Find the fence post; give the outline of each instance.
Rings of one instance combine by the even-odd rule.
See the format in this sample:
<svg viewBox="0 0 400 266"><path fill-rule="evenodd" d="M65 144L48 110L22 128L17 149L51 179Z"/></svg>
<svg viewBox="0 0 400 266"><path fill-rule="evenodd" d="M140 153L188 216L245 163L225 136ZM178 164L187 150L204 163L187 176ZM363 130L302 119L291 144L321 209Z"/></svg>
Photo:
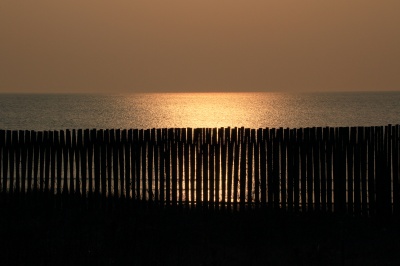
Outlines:
<svg viewBox="0 0 400 266"><path fill-rule="evenodd" d="M68 195L68 164L69 154L68 154L70 143L70 133L68 129L65 133L62 129L60 132L60 154L57 156L61 157L60 155L62 155L62 160L61 159L63 173L62 176L60 175L60 185L62 182L62 191L60 186L61 194L64 194L63 201L65 200L67 195ZM61 169L61 164L59 166Z"/></svg>
<svg viewBox="0 0 400 266"><path fill-rule="evenodd" d="M182 148L184 169L184 195L185 195L184 199L185 204L184 204L186 209L188 209L189 205L189 180L190 180L189 176L190 174L189 170L190 160L189 153L190 155L188 142L187 137L188 139L188 129L182 129L183 138L182 141Z"/></svg>
<svg viewBox="0 0 400 266"><path fill-rule="evenodd" d="M160 133L161 133L160 139L161 138L159 145L160 166L159 173L160 171L159 181L160 185L159 187L160 191L159 195L160 203L161 203L163 207L165 202L165 196L164 198L165 192L164 194L165 184L165 129L162 129Z"/></svg>
<svg viewBox="0 0 400 266"><path fill-rule="evenodd" d="M33 168L33 162L34 144L36 141L36 139L32 140L32 132L34 131L26 131L25 134L25 141L27 148L27 194L30 195L32 191L32 180L33 172L32 174Z"/></svg>
<svg viewBox="0 0 400 266"><path fill-rule="evenodd" d="M131 157L132 153L131 151L132 147L133 135L133 131L134 130L130 129L125 134L124 132L125 152L125 195L127 200L131 199L131 189L132 185L131 181L132 181L131 177L133 164L133 161Z"/></svg>
<svg viewBox="0 0 400 266"><path fill-rule="evenodd" d="M273 147L273 142L274 130L272 129L267 129L266 134L266 138L265 138L267 142L266 144L267 160L267 187L266 189L267 193L267 197L268 207L272 209L274 206L274 192L273 163L273 154L274 156Z"/></svg>
<svg viewBox="0 0 400 266"><path fill-rule="evenodd" d="M384 171L383 169L384 179L384 186L383 191L384 191L383 195L384 199L384 214L388 216L392 214L392 200L391 196L392 184L392 152L391 139L390 137L392 129L392 125L390 124L384 127L383 126L384 133L383 146L384 144L383 151L384 154L383 159L384 159L383 163Z"/></svg>
<svg viewBox="0 0 400 266"><path fill-rule="evenodd" d="M199 130L195 130L195 135L196 163L196 205L197 209L201 210L202 200L202 173L202 156L201 145L202 147L201 138L201 131Z"/></svg>
<svg viewBox="0 0 400 266"><path fill-rule="evenodd" d="M15 140L16 142L18 136L16 131L7 131L7 140L8 152L9 172L9 182L8 190L11 197L13 196L14 192L14 178L15 180L14 174L15 164L14 166L15 152Z"/></svg>
<svg viewBox="0 0 400 266"><path fill-rule="evenodd" d="M78 196L81 195L85 198L86 196L86 186L84 185L84 181L86 178L86 154L83 141L84 141L84 133L82 129L77 130L77 142L75 155L76 167L76 172L77 174L75 182L76 192ZM79 169L80 171L80 176L79 173Z"/></svg>
<svg viewBox="0 0 400 266"><path fill-rule="evenodd" d="M97 131L97 152L100 153L97 157L98 161L97 171L100 171L97 175L96 186L97 193L101 196L101 202L104 209L105 203L105 201L106 187L105 187L107 175L107 144L108 132L109 131L101 129Z"/></svg>
<svg viewBox="0 0 400 266"><path fill-rule="evenodd" d="M172 185L171 183L172 189L172 204L175 208L177 205L177 192L178 180L177 174L178 162L177 153L178 145L175 134L175 129L173 129L173 133L169 136L171 136L170 140L171 144L171 155L172 161L171 159L172 169L171 177Z"/></svg>
<svg viewBox="0 0 400 266"><path fill-rule="evenodd" d="M50 156L49 160L50 168L50 180L49 191L51 196L53 196L55 192L55 165L56 167L55 161L56 155L55 157L56 151L56 147L54 137L54 131L49 131L48 142L48 147Z"/></svg>
<svg viewBox="0 0 400 266"><path fill-rule="evenodd" d="M153 204L154 193L153 192L153 175L154 151L155 141L154 141L150 130L147 130L147 157L147 180L148 188L147 186L148 196L148 202L151 207Z"/></svg>
<svg viewBox="0 0 400 266"><path fill-rule="evenodd" d="M118 162L117 167L119 170L118 174L119 184L118 193L120 198L124 198L124 193L125 191L124 186L125 176L124 169L125 171L124 162L124 139L122 135L120 134L122 133L120 129L116 129L116 146L118 150Z"/></svg>
<svg viewBox="0 0 400 266"><path fill-rule="evenodd" d="M66 132L62 131L60 131L60 142L62 150L63 162L63 173L62 180L63 188L61 193L64 195L68 195L68 165L69 153L68 155L70 145L71 145L70 135L70 131L66 129Z"/></svg>
<svg viewBox="0 0 400 266"><path fill-rule="evenodd" d="M7 150L8 148L6 145L6 131L4 130L0 130L0 155L2 163L2 165L0 162L0 174L1 176L0 181L1 183L0 188L4 195L3 194L4 198L6 196L7 188L6 190L7 185L7 181L8 161L8 154Z"/></svg>
<svg viewBox="0 0 400 266"><path fill-rule="evenodd" d="M287 209L287 188L286 190L287 182L287 174L286 170L287 164L286 166L287 154L287 139L285 136L285 132L283 128L279 128L277 134L279 145L279 160L280 166L279 164L280 172L280 187L278 188L280 191L280 206L281 210L286 211Z"/></svg>
<svg viewBox="0 0 400 266"><path fill-rule="evenodd" d="M196 205L195 191L195 187L196 169L196 147L194 143L192 142L191 141L189 145L190 153L190 193L191 207L194 209Z"/></svg>
<svg viewBox="0 0 400 266"><path fill-rule="evenodd" d="M214 174L215 166L215 144L210 144L208 145L209 149L208 151L209 165L209 185L208 189L209 193L209 207L212 211L214 209L214 205L215 203L214 199L215 195L215 178Z"/></svg>
<svg viewBox="0 0 400 266"><path fill-rule="evenodd" d="M142 141L140 138L139 130L138 129L134 129L132 133L133 137L132 143L131 158L131 176L132 182L131 180L132 188L132 199L137 202L141 201L140 200L140 162ZM110 178L111 180L111 175ZM109 182L110 184L110 179Z"/></svg>
<svg viewBox="0 0 400 266"><path fill-rule="evenodd" d="M79 172L77 169L79 166L74 164L74 156L76 148L76 132L74 128L72 131L73 132L67 131L71 135L66 139L70 139L70 143L68 147L69 151L70 174L69 185L70 193L74 195L76 192L74 184L75 184L74 179L78 176ZM75 174L74 172L75 170Z"/></svg>
<svg viewBox="0 0 400 266"><path fill-rule="evenodd" d="M40 182L38 178L42 179L43 177L43 171L42 166L39 165L43 162L43 158L41 155L41 151L43 147L42 142L42 132L31 131L31 138L34 151L33 158L34 156L34 164L33 169L34 167L33 180L33 190L34 190L36 194L42 188L38 182ZM39 171L40 168L40 173Z"/></svg>
<svg viewBox="0 0 400 266"><path fill-rule="evenodd" d="M254 178L253 173L255 174L253 170L254 152L254 146L256 142L255 135L255 130L253 129L249 132L248 138L249 138L247 147L248 151L248 161L247 165L248 169L247 180L248 181L247 186L247 204L250 209L254 206L254 202L253 187L253 180Z"/></svg>
<svg viewBox="0 0 400 266"><path fill-rule="evenodd" d="M400 193L399 172L399 144L400 140L399 129L399 125L397 125L392 128L392 135L391 137L392 141L393 163L393 212L397 217L400 213Z"/></svg>
<svg viewBox="0 0 400 266"><path fill-rule="evenodd" d="M94 191L96 203L97 204L99 199L100 193L101 168L101 148L103 140L103 130L99 129L101 130L92 130L91 139L93 144L94 170Z"/></svg>
<svg viewBox="0 0 400 266"><path fill-rule="evenodd" d="M202 180L203 182L202 186L203 190L203 209L208 209L209 197L209 189L208 182L209 174L208 176L209 154L209 145L210 144L206 143L202 145L202 149L203 165L203 176Z"/></svg>
<svg viewBox="0 0 400 266"><path fill-rule="evenodd" d="M41 151L43 154L44 164L44 179L42 183L42 190L46 193L50 192L49 191L50 168L49 163L50 165L50 152L51 154L50 148L49 131L45 131L43 134L43 150ZM41 164L41 168L43 165L43 164Z"/></svg>
<svg viewBox="0 0 400 266"><path fill-rule="evenodd" d="M317 131L318 137L320 141L319 151L320 155L321 170L320 174L321 194L321 204L322 210L325 214L327 211L327 166L326 159L327 157L326 140L328 129L326 128L318 128Z"/></svg>
<svg viewBox="0 0 400 266"><path fill-rule="evenodd" d="M240 132L241 131L236 128L234 128L232 132L232 139L234 146L234 151L235 155L234 155L233 184L233 190L234 188L233 196L234 210L237 210L238 206L238 188L239 176L239 172L240 144L241 139L240 138Z"/></svg>
<svg viewBox="0 0 400 266"><path fill-rule="evenodd" d="M85 129L83 136L84 136L84 143L86 151L87 157L87 192L88 198L92 199L93 193L93 143L91 139L91 132L89 129Z"/></svg>
<svg viewBox="0 0 400 266"><path fill-rule="evenodd" d="M160 200L159 202L160 188L160 175L162 174L160 170L160 162L161 158L160 153L160 149L162 141L162 133L161 129L156 129L156 142L154 148L154 171L155 177L154 175L155 189L155 193L154 195L156 206L159 206Z"/></svg>
<svg viewBox="0 0 400 266"><path fill-rule="evenodd" d="M112 193L114 198L117 199L119 198L118 187L119 187L118 183L118 173L119 175L118 168L118 155L117 138L117 133L115 129L111 129L110 132L110 140L111 156L110 160L112 164L112 180L110 175L109 179L109 183L112 188Z"/></svg>
<svg viewBox="0 0 400 266"><path fill-rule="evenodd" d="M182 207L183 199L183 188L184 180L183 182L184 175L183 177L184 171L183 172L184 166L183 149L183 145L182 141L178 141L177 143L177 147L178 167L177 165L178 174L177 174L179 190L178 191L178 203L179 207ZM180 130L182 129L177 129Z"/></svg>
<svg viewBox="0 0 400 266"><path fill-rule="evenodd" d="M268 165L267 160L267 145L268 141L267 136L267 129L263 129L262 131L262 135L260 143L260 184L261 204L262 208L266 208L267 204L267 169Z"/></svg>
<svg viewBox="0 0 400 266"><path fill-rule="evenodd" d="M24 150L25 146L24 131L22 130L18 130L20 131L16 131L15 146L15 174L16 192L18 195L18 197L21 197L21 189L22 181L21 183L22 178L25 179L25 176L22 177L22 171L20 170L24 170L25 166L22 165L25 164L26 160L24 157L26 154Z"/></svg>
<svg viewBox="0 0 400 266"><path fill-rule="evenodd" d="M80 196L81 194L81 180L82 180L81 176L82 161L81 159L82 155L81 153L83 145L82 141L83 141L82 131L80 128L78 131L74 130L73 133L73 140L76 139L76 143L75 147L73 144L74 149L75 159L75 191L76 195Z"/></svg>
<svg viewBox="0 0 400 266"><path fill-rule="evenodd" d="M240 146L240 174L239 178L240 186L240 210L243 211L245 207L246 199L246 165L247 145L248 143L247 136L243 136L245 137L240 141L238 143Z"/></svg>
<svg viewBox="0 0 400 266"><path fill-rule="evenodd" d="M78 195L82 195L82 196L85 201L87 194L87 153L88 145L87 141L84 136L85 134L83 130L79 129L78 134L78 138L77 147L80 151L79 155L80 159L81 177L80 183L79 180L76 180L76 189L78 193Z"/></svg>
<svg viewBox="0 0 400 266"><path fill-rule="evenodd" d="M333 211L333 162L334 142L334 132L335 132L334 128L329 128L328 127L327 132L329 135L327 139L326 146L327 144L327 159L326 157L327 165L327 196L328 212L332 213Z"/></svg>
<svg viewBox="0 0 400 266"><path fill-rule="evenodd" d="M312 142L312 147L313 165L314 171L313 169L313 174L314 196L314 210L318 212L321 210L321 205L320 207L321 199L320 177L320 153L319 155L320 147L320 143L321 139L319 137L317 128L314 127L309 130L311 130L310 139Z"/></svg>
<svg viewBox="0 0 400 266"><path fill-rule="evenodd" d="M291 134L292 141L293 145L292 149L293 151L293 158L294 162L293 164L294 170L293 183L294 189L293 187L294 197L294 210L297 214L298 213L300 209L300 154L301 156L300 151L301 139L299 139L298 132L302 130L300 130L294 129Z"/></svg>
<svg viewBox="0 0 400 266"><path fill-rule="evenodd" d="M260 206L261 199L260 196L260 186L261 174L261 170L260 168L262 164L260 166L260 148L262 141L262 129L260 128L256 130L256 139L254 142L254 199L255 207L257 210Z"/></svg>
<svg viewBox="0 0 400 266"><path fill-rule="evenodd" d="M191 208L194 209L195 207L195 169L196 163L195 158L196 154L195 151L196 151L195 147L193 143L193 130L192 128L188 128L187 133L188 152L190 153L190 173L188 173L188 175L190 174L189 178L190 186L190 196Z"/></svg>
<svg viewBox="0 0 400 266"><path fill-rule="evenodd" d="M311 140L312 135L311 137L312 128L305 128L304 131L304 138L306 146L306 156L307 164L306 168L307 174L306 173L307 181L307 211L309 212L314 210L314 206L313 195L313 164L313 144Z"/></svg>
<svg viewBox="0 0 400 266"><path fill-rule="evenodd" d="M384 143L383 136L383 128L381 127L375 127L375 144L376 142L375 150L376 156L375 154L376 176L376 211L378 216L384 216L384 182L385 177L384 169L385 171L384 163L385 159L383 158L384 156L383 147Z"/></svg>
<svg viewBox="0 0 400 266"><path fill-rule="evenodd" d="M294 190L295 170L296 172L294 161L294 146L295 144L293 140L293 130L291 130L287 128L284 132L284 138L286 142L287 150L287 209L289 212L293 212L294 202Z"/></svg>
<svg viewBox="0 0 400 266"><path fill-rule="evenodd" d="M110 140L116 136L111 136L111 131L107 129L103 133L103 142L101 155L102 159L101 182L101 188L103 196L108 196L110 200L113 196L112 183L113 167L112 163L113 157L113 146L114 140ZM109 199L108 202L110 201Z"/></svg>
<svg viewBox="0 0 400 266"><path fill-rule="evenodd" d="M165 188L166 194L165 192L166 202L166 206L170 207L171 197L171 156L172 142L172 138L171 134L173 133L172 129L168 129L165 133L165 142L166 140L164 153L165 155Z"/></svg>
<svg viewBox="0 0 400 266"><path fill-rule="evenodd" d="M361 202L362 206L361 207L362 215L364 216L368 216L367 195L368 197L367 186L367 146L365 138L365 129L364 127L360 127L358 131L359 135L358 142L360 146L360 154L361 170L360 168L361 174Z"/></svg>
<svg viewBox="0 0 400 266"><path fill-rule="evenodd" d="M223 148L225 144L224 135L224 128L219 128L218 131L218 139L216 149L216 174L215 178L216 186L216 205L219 210L223 209L224 199L222 196L223 190L222 186L223 187L225 188L225 184L222 183L222 174L223 162L221 161L222 151L223 153Z"/></svg>

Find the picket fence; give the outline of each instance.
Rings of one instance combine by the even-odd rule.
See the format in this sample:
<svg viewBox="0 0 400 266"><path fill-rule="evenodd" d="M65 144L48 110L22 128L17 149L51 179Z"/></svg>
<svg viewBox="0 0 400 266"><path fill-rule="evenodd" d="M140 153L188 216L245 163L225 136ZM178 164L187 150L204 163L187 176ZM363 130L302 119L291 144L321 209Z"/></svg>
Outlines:
<svg viewBox="0 0 400 266"><path fill-rule="evenodd" d="M122 198L163 208L174 207L218 210L277 209L292 212L333 212L367 216L400 214L399 149L400 136L398 124L374 127L274 128L251 129L247 128L193 128L133 129L87 130L79 129L54 131L0 130L0 187L4 199L18 195L48 194L53 195L72 195L84 198Z"/></svg>

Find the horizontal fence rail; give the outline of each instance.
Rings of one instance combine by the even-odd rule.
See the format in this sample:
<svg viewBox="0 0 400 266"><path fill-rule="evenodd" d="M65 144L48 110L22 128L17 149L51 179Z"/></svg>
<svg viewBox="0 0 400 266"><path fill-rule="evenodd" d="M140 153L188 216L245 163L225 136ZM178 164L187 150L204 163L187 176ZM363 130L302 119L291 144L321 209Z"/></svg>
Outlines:
<svg viewBox="0 0 400 266"><path fill-rule="evenodd" d="M96 197L123 198L156 206L176 206L194 208L240 210L251 208L266 208L297 212L333 212L367 216L400 214L399 159L399 124L375 127L278 128L251 129L247 128L191 128L108 130L22 131L0 130L0 187L4 197L41 193L52 195L75 195L85 198Z"/></svg>

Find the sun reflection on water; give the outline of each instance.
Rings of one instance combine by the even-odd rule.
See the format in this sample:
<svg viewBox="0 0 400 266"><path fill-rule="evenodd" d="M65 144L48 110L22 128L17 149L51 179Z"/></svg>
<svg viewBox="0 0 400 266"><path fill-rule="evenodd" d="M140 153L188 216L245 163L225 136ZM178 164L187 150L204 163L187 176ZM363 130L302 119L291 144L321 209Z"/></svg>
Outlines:
<svg viewBox="0 0 400 266"><path fill-rule="evenodd" d="M137 114L141 114L147 118L144 120L160 127L190 127L194 128L203 127L241 127L241 126L254 128L265 127L265 124L278 124L274 119L284 110L273 108L283 95L270 93L268 97L261 93L169 93L167 94L150 94L136 95L132 98L128 97L127 102L131 101L129 107L132 117L137 117ZM137 97L141 97L141 101L148 103L141 106L137 105ZM266 119L271 121L266 123Z"/></svg>

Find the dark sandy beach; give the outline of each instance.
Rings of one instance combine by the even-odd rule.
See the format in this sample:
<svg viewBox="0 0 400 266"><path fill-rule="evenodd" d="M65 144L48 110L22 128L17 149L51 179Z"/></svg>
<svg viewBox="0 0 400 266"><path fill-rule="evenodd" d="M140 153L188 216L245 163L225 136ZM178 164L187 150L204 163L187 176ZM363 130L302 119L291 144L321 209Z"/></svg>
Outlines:
<svg viewBox="0 0 400 266"><path fill-rule="evenodd" d="M399 265L400 232L397 219L358 218L334 215L310 214L304 215L273 212L266 210L249 211L239 213L217 212L206 212L193 210L161 209L128 206L124 203L118 203L118 207L110 209L83 208L73 204L63 207L51 208L31 199L29 204L2 204L0 211L0 251L3 265Z"/></svg>

